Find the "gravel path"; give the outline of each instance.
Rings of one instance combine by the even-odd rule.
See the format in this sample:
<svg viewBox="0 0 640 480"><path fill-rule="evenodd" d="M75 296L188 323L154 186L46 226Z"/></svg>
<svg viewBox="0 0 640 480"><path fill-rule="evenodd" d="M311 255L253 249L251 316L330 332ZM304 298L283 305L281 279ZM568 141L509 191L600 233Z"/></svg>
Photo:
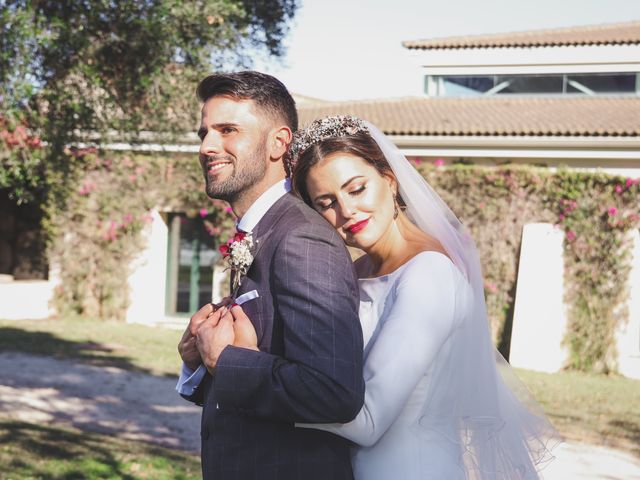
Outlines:
<svg viewBox="0 0 640 480"><path fill-rule="evenodd" d="M181 399L174 389L177 378L157 377L110 367L96 367L69 360L62 360L19 353L0 352L0 416L41 424L59 424L158 444L169 447L193 451L199 451L199 431L200 409ZM640 480L640 460L627 453L602 447L565 442L553 450L557 458L543 472L545 480Z"/></svg>
<svg viewBox="0 0 640 480"><path fill-rule="evenodd" d="M57 424L71 426L85 430L111 434L130 439L141 440L184 450L199 451L200 439L200 408L182 399L174 389L177 378L158 377L111 367L98 367L71 361L11 352L0 354L0 415L14 419L43 424Z"/></svg>

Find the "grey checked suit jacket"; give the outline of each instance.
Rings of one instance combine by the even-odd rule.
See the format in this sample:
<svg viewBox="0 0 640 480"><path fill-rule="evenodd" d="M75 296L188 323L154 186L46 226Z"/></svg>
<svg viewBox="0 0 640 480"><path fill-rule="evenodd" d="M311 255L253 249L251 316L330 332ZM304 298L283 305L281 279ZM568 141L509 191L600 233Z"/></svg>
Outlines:
<svg viewBox="0 0 640 480"><path fill-rule="evenodd" d="M203 405L201 432L203 477L207 480L245 479L314 480L352 479L349 442L328 432L294 427L294 422L323 423L346 423L356 416L364 401L364 383L362 375L363 340L358 315L358 293L356 276L351 260L342 240L329 224L293 194L286 194L273 205L253 231L254 261L237 294L257 290L260 297L244 304L243 308L256 328L260 352L229 346L221 354L213 377L207 373L193 396L187 398Z"/></svg>

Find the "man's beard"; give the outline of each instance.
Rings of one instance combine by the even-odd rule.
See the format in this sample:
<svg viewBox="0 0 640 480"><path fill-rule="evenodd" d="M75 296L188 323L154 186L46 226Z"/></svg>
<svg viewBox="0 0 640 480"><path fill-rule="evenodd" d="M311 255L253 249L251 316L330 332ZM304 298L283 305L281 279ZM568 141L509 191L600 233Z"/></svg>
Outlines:
<svg viewBox="0 0 640 480"><path fill-rule="evenodd" d="M265 158L266 152L266 137L256 148L251 155L239 164L237 157L233 163L233 157L227 156L221 156L215 158L230 160L232 164L233 171L229 177L220 181L215 180L210 181L208 174L205 169L206 192L209 197L226 201L230 203L237 201L246 192L265 176L266 168Z"/></svg>

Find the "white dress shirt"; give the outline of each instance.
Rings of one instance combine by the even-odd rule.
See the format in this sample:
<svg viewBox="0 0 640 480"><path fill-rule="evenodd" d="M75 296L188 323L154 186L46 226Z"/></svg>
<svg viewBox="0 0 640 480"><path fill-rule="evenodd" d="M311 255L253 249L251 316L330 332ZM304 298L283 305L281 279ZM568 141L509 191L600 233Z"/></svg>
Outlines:
<svg viewBox="0 0 640 480"><path fill-rule="evenodd" d="M237 224L237 229L249 233L252 231L267 212L280 198L291 190L291 183L289 177L273 185L260 196L249 208ZM181 395L191 396L197 387L201 382L206 372L206 367L202 364L194 371L188 367L183 362L176 389Z"/></svg>

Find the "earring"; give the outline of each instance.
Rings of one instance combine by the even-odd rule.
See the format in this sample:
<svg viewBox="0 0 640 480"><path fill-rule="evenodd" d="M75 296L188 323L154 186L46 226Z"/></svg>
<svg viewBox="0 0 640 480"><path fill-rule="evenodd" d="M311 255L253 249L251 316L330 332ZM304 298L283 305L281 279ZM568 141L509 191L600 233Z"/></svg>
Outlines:
<svg viewBox="0 0 640 480"><path fill-rule="evenodd" d="M399 214L398 197L396 193L393 198L394 198L394 210L393 219L396 220Z"/></svg>

